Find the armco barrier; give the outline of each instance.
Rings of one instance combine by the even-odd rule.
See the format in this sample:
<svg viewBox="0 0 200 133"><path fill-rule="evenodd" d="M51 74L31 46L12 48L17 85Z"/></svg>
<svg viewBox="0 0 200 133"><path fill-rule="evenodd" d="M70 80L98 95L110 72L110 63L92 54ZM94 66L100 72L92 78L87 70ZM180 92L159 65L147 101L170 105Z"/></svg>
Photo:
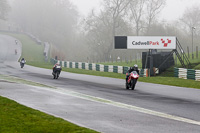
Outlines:
<svg viewBox="0 0 200 133"><path fill-rule="evenodd" d="M104 66L104 72L109 72L109 66Z"/></svg>
<svg viewBox="0 0 200 133"><path fill-rule="evenodd" d="M82 63L82 69L85 69L85 63Z"/></svg>
<svg viewBox="0 0 200 133"><path fill-rule="evenodd" d="M179 68L179 78L187 79L187 69L183 68Z"/></svg>
<svg viewBox="0 0 200 133"><path fill-rule="evenodd" d="M66 62L62 61L61 60L62 64L62 67L65 67L64 64Z"/></svg>
<svg viewBox="0 0 200 133"><path fill-rule="evenodd" d="M79 68L78 65L78 63L75 63L75 68Z"/></svg>
<svg viewBox="0 0 200 133"><path fill-rule="evenodd" d="M98 64L96 64L96 71L100 71L100 65Z"/></svg>
<svg viewBox="0 0 200 133"><path fill-rule="evenodd" d="M118 66L118 73L123 73L123 66Z"/></svg>
<svg viewBox="0 0 200 133"><path fill-rule="evenodd" d="M92 70L95 71L96 71L96 64L94 63L92 63Z"/></svg>
<svg viewBox="0 0 200 133"><path fill-rule="evenodd" d="M82 62L79 62L78 64L78 68L81 69L82 69Z"/></svg>
<svg viewBox="0 0 200 133"><path fill-rule="evenodd" d="M191 79L195 80L195 70L191 69L187 69L187 79Z"/></svg>
<svg viewBox="0 0 200 133"><path fill-rule="evenodd" d="M174 68L174 77L176 77L186 79L192 79L193 80L200 81L200 70L189 69L181 68Z"/></svg>
<svg viewBox="0 0 200 133"><path fill-rule="evenodd" d="M72 62L72 68L75 68L75 64L76 66L75 62Z"/></svg>
<svg viewBox="0 0 200 133"><path fill-rule="evenodd" d="M70 62L70 68L74 67L72 66L72 62Z"/></svg>
<svg viewBox="0 0 200 133"><path fill-rule="evenodd" d="M103 72L104 72L104 65L100 64L100 71Z"/></svg>
<svg viewBox="0 0 200 133"><path fill-rule="evenodd" d="M117 66L110 65L106 65L91 63L93 64L78 62L72 62L66 61L68 62L56 60L54 59L50 59L50 62L53 64L59 63L62 67L73 68L82 69L98 71L105 72L110 72L126 74L127 70L128 72L129 67ZM140 72L140 76L142 77L146 77L147 70L145 69L146 70L141 69ZM198 75L199 77L199 78L196 78L196 80L200 80L200 76L200 71L196 71L196 75ZM191 70L188 70L188 72L189 74L193 74L195 72ZM188 77L189 78L195 79L193 78L193 77L189 75ZM178 68L177 70L179 70Z"/></svg>
<svg viewBox="0 0 200 133"><path fill-rule="evenodd" d="M64 67L68 68L67 67L67 62L64 62Z"/></svg>
<svg viewBox="0 0 200 133"><path fill-rule="evenodd" d="M92 64L89 64L89 70L92 70Z"/></svg>
<svg viewBox="0 0 200 133"><path fill-rule="evenodd" d="M174 77L179 77L179 69L178 68L174 68Z"/></svg>
<svg viewBox="0 0 200 133"><path fill-rule="evenodd" d="M118 66L113 66L113 71L114 73L118 73Z"/></svg>
<svg viewBox="0 0 200 133"><path fill-rule="evenodd" d="M195 77L196 81L200 81L200 70L196 70L195 75Z"/></svg>
<svg viewBox="0 0 200 133"><path fill-rule="evenodd" d="M113 72L113 66L112 65L108 65L108 72Z"/></svg>
<svg viewBox="0 0 200 133"><path fill-rule="evenodd" d="M88 70L89 70L89 63L85 63L85 69Z"/></svg>

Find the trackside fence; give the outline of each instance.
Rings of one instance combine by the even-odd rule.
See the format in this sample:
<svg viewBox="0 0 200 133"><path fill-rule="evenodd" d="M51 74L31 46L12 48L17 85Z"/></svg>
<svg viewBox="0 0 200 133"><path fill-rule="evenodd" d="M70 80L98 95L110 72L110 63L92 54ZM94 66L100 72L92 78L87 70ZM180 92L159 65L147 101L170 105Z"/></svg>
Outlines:
<svg viewBox="0 0 200 133"><path fill-rule="evenodd" d="M78 62L61 61L57 60L51 58L50 62L53 64L59 63L62 67L69 68L73 68L80 69L89 70L103 72L108 72L117 73L126 74L127 70L128 72L129 67L121 66L105 65L92 63ZM140 71L140 77L148 77L148 69L139 69Z"/></svg>
<svg viewBox="0 0 200 133"><path fill-rule="evenodd" d="M174 68L174 77L185 79L190 79L198 81L200 81L200 70L189 69L181 68Z"/></svg>

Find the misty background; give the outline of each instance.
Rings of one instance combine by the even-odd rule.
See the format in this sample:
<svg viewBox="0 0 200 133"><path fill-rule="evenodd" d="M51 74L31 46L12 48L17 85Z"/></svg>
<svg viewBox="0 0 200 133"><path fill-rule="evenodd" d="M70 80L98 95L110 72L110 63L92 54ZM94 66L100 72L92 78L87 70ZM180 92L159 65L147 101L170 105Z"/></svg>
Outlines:
<svg viewBox="0 0 200 133"><path fill-rule="evenodd" d="M196 46L199 46L200 36L200 4L189 5L184 11L178 19L171 21L166 21L160 12L167 6L167 0L102 0L99 4L97 9L91 9L87 15L83 15L74 3L68 0L0 0L0 30L6 30L29 33L35 36L44 42L49 42L52 46L51 56L53 57L58 56L59 59L68 61L93 62L101 62L115 60L115 62L118 56L122 61L140 59L142 51L136 50L114 50L114 36L176 36L185 50L185 52L188 46L191 54L192 50L192 31L194 35L194 51L196 50ZM178 10L180 5L176 5ZM195 26L195 30L191 28Z"/></svg>

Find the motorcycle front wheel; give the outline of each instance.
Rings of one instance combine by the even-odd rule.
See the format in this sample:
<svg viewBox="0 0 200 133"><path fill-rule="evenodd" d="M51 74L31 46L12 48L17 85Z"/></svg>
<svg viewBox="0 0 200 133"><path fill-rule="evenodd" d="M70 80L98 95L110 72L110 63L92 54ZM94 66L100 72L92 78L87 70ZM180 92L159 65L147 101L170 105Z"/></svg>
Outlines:
<svg viewBox="0 0 200 133"><path fill-rule="evenodd" d="M59 73L57 71L56 73L55 76L56 74L56 79L58 79L59 75Z"/></svg>
<svg viewBox="0 0 200 133"><path fill-rule="evenodd" d="M129 86L127 82L125 83L126 89L129 89Z"/></svg>
<svg viewBox="0 0 200 133"><path fill-rule="evenodd" d="M136 83L134 79L132 79L131 82L131 89L134 90L135 86Z"/></svg>

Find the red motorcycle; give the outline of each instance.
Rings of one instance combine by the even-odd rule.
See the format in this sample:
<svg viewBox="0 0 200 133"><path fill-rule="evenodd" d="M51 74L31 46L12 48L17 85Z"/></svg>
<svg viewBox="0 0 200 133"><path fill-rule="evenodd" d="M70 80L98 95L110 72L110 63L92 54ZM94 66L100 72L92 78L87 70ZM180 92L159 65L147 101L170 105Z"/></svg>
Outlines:
<svg viewBox="0 0 200 133"><path fill-rule="evenodd" d="M136 84L139 77L138 73L135 71L133 71L129 74L130 73L126 73L127 77L129 75L129 76L126 83L126 89L132 88L130 89L134 90Z"/></svg>

